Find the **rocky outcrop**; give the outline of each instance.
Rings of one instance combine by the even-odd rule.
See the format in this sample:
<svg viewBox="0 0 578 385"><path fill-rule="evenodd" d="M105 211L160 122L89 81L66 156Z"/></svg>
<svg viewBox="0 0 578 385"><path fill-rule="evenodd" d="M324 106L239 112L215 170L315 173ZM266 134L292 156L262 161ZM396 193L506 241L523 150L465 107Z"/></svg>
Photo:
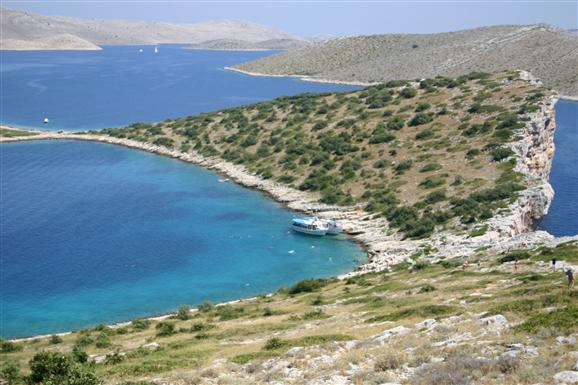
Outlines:
<svg viewBox="0 0 578 385"><path fill-rule="evenodd" d="M504 213L497 216L490 222L490 227L501 235L508 237L512 237L531 230L536 221L547 214L554 192L548 180L551 168L554 151L555 115L555 105L557 98L549 97L538 112L529 114L527 125L516 133L519 139L508 146L516 153L517 163L514 171L522 173L525 177L525 183L529 186L526 190L520 193L519 197Z"/></svg>

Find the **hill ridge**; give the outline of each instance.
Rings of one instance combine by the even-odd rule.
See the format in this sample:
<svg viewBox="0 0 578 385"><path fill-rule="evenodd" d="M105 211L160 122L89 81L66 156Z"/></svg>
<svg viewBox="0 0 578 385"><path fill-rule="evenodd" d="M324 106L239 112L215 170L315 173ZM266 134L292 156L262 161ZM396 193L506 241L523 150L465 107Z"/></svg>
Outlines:
<svg viewBox="0 0 578 385"><path fill-rule="evenodd" d="M546 24L504 25L482 27L458 31L432 34L392 34L355 36L330 40L287 52L234 66L238 70L267 75L293 75L306 76L309 80L316 79L368 82L379 82L391 80L425 78L439 76L460 76L473 71L492 72L517 69L529 71L542 79L545 85L555 89L565 95L578 95L578 75L575 68L578 58L578 48L575 35Z"/></svg>

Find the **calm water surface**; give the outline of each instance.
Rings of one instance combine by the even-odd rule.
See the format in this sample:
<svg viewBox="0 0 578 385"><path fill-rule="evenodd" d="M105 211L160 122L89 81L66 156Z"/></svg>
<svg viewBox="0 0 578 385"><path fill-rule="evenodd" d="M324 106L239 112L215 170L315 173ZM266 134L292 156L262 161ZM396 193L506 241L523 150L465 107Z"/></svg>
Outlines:
<svg viewBox="0 0 578 385"><path fill-rule="evenodd" d="M3 51L0 57L0 75L2 83L1 113L0 122L23 127L39 127L56 130L62 129L77 130L122 126L140 121L152 122L271 99L279 96L310 92L349 90L359 87L304 82L294 78L280 78L256 77L225 70L224 67L273 54L267 51L256 52L216 51L188 50L176 45L162 45L158 54L153 53L153 47L130 46L106 47L101 51L41 51L23 52ZM44 116L51 120L48 125L42 125Z"/></svg>
<svg viewBox="0 0 578 385"><path fill-rule="evenodd" d="M220 301L269 292L307 277L329 277L351 270L365 254L357 245L341 237L317 238L292 234L288 226L294 214L257 192L229 183L219 183L217 174L176 160L102 143L66 141L37 142L4 144L0 146L2 176L0 209L2 270L0 290L2 337L9 337L58 332L100 323L117 321L169 311L184 303L197 304L205 300Z"/></svg>
<svg viewBox="0 0 578 385"><path fill-rule="evenodd" d="M538 228L547 231L556 236L578 235L578 102L561 100L556 105L556 118L557 126L555 136L555 143L556 149L550 176L550 181L555 193L548 215L539 223Z"/></svg>

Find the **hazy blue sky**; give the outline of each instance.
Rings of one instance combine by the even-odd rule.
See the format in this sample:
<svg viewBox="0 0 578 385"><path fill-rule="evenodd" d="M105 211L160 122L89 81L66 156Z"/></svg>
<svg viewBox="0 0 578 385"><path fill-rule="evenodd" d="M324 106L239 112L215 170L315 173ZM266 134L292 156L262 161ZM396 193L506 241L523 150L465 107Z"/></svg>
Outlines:
<svg viewBox="0 0 578 385"><path fill-rule="evenodd" d="M544 22L564 28L577 28L578 9L576 0L568 1L502 1L498 0L480 1L326 1L196 1L174 0L165 1L69 0L54 1L48 0L37 1L3 0L3 6L49 15L59 15L89 18L112 18L182 22L188 23L219 19L243 19L268 25L289 32L302 35L315 35L320 34L343 35L389 33L424 33L456 30L486 25L505 24L526 24Z"/></svg>

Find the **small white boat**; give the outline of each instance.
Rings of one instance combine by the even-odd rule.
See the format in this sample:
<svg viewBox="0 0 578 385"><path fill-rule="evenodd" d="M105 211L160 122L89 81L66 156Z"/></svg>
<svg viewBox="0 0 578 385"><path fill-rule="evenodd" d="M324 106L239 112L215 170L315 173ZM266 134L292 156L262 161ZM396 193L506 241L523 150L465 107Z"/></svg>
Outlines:
<svg viewBox="0 0 578 385"><path fill-rule="evenodd" d="M294 218L292 222L292 228L294 231L310 235L321 236L326 235L329 228L325 222L316 217L307 217L305 218Z"/></svg>
<svg viewBox="0 0 578 385"><path fill-rule="evenodd" d="M143 49L139 49L138 53L139 52L142 53L143 51Z"/></svg>
<svg viewBox="0 0 578 385"><path fill-rule="evenodd" d="M159 51L157 46L155 46L154 51L154 53L158 53Z"/></svg>
<svg viewBox="0 0 578 385"><path fill-rule="evenodd" d="M220 183L224 183L230 181L230 179L228 178L221 178L223 179L219 179L218 182Z"/></svg>
<svg viewBox="0 0 578 385"><path fill-rule="evenodd" d="M327 233L329 235L337 235L342 232L342 228L341 226L337 220L332 218L333 219L326 220L325 223L326 224L328 228Z"/></svg>
<svg viewBox="0 0 578 385"><path fill-rule="evenodd" d="M45 124L48 124L49 122L49 120L46 116L43 120L44 125Z"/></svg>

